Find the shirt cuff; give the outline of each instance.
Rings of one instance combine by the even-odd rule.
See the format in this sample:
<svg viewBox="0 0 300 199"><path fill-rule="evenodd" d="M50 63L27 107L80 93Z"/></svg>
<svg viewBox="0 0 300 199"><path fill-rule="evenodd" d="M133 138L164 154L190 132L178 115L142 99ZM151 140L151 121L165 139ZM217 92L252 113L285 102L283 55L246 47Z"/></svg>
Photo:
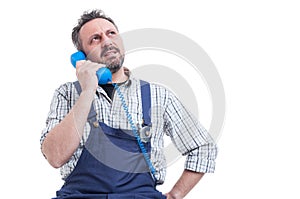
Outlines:
<svg viewBox="0 0 300 199"><path fill-rule="evenodd" d="M215 161L217 154L217 147L213 144L207 144L209 145L202 146L193 150L189 152L186 159L184 168L195 172L210 173L214 173L215 169Z"/></svg>

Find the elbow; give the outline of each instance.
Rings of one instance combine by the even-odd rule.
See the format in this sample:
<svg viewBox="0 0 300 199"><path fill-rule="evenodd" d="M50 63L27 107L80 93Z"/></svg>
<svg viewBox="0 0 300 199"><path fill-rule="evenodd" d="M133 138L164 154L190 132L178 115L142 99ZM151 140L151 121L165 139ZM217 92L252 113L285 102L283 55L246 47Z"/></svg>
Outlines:
<svg viewBox="0 0 300 199"><path fill-rule="evenodd" d="M62 167L64 165L63 161L60 161L59 158L55 158L51 157L53 158L49 157L49 159L47 156L47 160L48 162L52 167L57 169L58 168Z"/></svg>
<svg viewBox="0 0 300 199"><path fill-rule="evenodd" d="M57 168L55 169L62 167L65 163L65 162L62 157L60 157L59 153L58 153L52 149L53 150L48 150L46 146L43 143L42 148L42 152L45 157L50 165L54 168Z"/></svg>
<svg viewBox="0 0 300 199"><path fill-rule="evenodd" d="M46 156L46 158L48 162L52 167L57 169L58 168L62 167L65 163L61 158L57 157L50 156Z"/></svg>

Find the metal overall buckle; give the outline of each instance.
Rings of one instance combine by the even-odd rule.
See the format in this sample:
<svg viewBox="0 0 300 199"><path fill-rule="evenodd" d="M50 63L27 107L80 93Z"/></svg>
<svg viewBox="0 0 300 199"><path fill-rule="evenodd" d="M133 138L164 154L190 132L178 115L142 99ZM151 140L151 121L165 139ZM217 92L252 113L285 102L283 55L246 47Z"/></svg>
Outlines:
<svg viewBox="0 0 300 199"><path fill-rule="evenodd" d="M144 124L144 121L139 129L139 135L142 142L146 143L150 141L151 135L152 134L151 131L151 124L147 125Z"/></svg>

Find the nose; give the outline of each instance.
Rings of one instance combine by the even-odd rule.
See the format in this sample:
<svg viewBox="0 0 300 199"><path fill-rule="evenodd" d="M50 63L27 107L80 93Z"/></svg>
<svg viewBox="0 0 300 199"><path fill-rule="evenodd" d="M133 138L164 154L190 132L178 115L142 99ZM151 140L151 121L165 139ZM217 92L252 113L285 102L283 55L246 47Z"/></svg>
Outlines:
<svg viewBox="0 0 300 199"><path fill-rule="evenodd" d="M111 38L109 38L106 34L102 34L102 47L108 46L112 45L112 41Z"/></svg>

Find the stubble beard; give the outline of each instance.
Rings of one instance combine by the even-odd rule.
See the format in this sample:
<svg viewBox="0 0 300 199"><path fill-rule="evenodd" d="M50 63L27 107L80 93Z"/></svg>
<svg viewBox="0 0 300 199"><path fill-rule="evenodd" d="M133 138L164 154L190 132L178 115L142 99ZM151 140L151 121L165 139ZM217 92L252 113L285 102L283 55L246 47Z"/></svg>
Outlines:
<svg viewBox="0 0 300 199"><path fill-rule="evenodd" d="M114 73L121 69L122 66L124 61L124 55L119 54L119 56L118 57L114 57L110 58L107 60L105 60L103 64L105 64L107 68L112 72L110 73Z"/></svg>

